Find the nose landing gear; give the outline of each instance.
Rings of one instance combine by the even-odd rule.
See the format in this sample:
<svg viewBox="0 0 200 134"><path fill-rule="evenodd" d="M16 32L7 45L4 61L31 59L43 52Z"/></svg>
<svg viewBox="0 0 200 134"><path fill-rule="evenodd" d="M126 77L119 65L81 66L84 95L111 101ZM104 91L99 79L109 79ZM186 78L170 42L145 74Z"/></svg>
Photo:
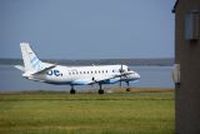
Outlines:
<svg viewBox="0 0 200 134"><path fill-rule="evenodd" d="M126 81L127 85L126 91L129 92L130 92L130 90L129 81Z"/></svg>

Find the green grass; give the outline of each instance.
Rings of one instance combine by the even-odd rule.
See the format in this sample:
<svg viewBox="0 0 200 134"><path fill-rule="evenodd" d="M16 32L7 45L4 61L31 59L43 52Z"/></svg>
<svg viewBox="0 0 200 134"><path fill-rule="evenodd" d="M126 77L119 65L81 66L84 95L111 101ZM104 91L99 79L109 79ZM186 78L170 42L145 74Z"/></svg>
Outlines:
<svg viewBox="0 0 200 134"><path fill-rule="evenodd" d="M3 134L64 134L68 133L71 134L122 134L171 134L175 133L174 128L174 93L172 92L152 92L144 93L146 92L138 93L117 93L100 95L96 94L82 94L70 95L65 93L53 92L12 93L0 93L0 133Z"/></svg>

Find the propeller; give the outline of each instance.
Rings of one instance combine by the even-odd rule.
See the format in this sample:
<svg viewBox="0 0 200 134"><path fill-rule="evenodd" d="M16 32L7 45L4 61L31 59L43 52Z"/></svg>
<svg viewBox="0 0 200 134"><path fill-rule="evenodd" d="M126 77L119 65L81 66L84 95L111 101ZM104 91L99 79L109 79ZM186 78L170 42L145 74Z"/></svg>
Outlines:
<svg viewBox="0 0 200 134"><path fill-rule="evenodd" d="M121 87L122 87L122 83L121 78L122 80L122 74L126 71L123 69L123 65L121 63L121 68L119 69L120 75L121 73L120 80L120 84L119 82L120 86Z"/></svg>
<svg viewBox="0 0 200 134"><path fill-rule="evenodd" d="M121 69L120 67L119 71L121 74L126 71L123 69L123 65L121 65Z"/></svg>

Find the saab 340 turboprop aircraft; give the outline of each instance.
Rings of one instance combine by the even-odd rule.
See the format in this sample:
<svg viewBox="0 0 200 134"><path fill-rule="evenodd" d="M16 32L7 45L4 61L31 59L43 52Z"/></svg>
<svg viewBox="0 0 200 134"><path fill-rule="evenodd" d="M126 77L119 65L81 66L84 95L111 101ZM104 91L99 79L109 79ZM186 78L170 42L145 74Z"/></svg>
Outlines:
<svg viewBox="0 0 200 134"><path fill-rule="evenodd" d="M104 84L113 84L119 82L126 82L128 87L129 87L129 82L131 81L135 81L139 79L140 79L140 75L136 72L132 70L129 69L128 66L124 65L102 65L94 66L96 65L88 66L75 66L73 67L69 66L65 66L59 65L43 62L39 59L33 51L28 43L22 42L24 43L20 43L21 50L24 66L18 65L14 66L23 72L22 76L30 80L31 80L52 84L57 84L70 85L71 87L70 93L73 94L76 92L74 88L75 85L86 85L99 84L99 88L98 93L103 95L104 91L101 86Z"/></svg>

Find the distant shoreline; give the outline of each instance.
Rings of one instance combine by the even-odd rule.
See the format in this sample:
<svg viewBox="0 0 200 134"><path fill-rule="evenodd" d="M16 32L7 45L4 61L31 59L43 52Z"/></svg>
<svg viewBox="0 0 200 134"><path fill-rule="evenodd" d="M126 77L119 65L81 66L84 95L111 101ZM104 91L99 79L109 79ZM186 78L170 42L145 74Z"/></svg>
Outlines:
<svg viewBox="0 0 200 134"><path fill-rule="evenodd" d="M154 59L76 59L72 60L68 59L41 59L44 61L58 64L74 66L83 65L98 65L119 64L123 64L131 66L138 66L142 65L153 66L172 66L174 63L174 58L156 58ZM12 65L23 64L22 60L20 59L16 59L0 58L0 65Z"/></svg>

